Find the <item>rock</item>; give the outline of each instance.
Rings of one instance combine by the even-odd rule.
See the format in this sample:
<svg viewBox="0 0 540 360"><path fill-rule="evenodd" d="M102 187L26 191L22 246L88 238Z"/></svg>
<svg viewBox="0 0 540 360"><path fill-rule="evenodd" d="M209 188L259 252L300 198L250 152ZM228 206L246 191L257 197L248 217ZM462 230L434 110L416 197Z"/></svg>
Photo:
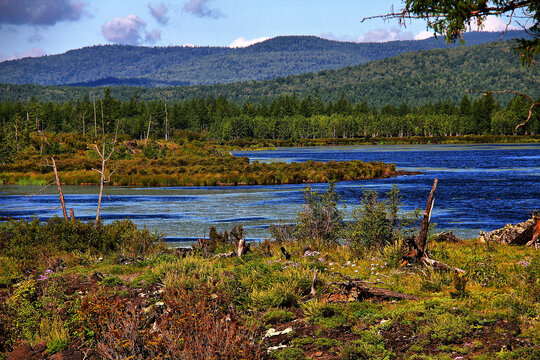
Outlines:
<svg viewBox="0 0 540 360"><path fill-rule="evenodd" d="M270 353L277 350L282 349L288 347L285 345L281 344L276 346L270 347L267 349L267 353Z"/></svg>
<svg viewBox="0 0 540 360"><path fill-rule="evenodd" d="M436 241L439 242L449 242L454 243L461 242L462 240L454 235L452 232L448 231L449 232L443 232L439 234L438 235Z"/></svg>
<svg viewBox="0 0 540 360"><path fill-rule="evenodd" d="M494 242L502 244L523 245L532 245L536 242L539 242L538 232L540 231L540 217L534 217L526 221L515 225L511 224L507 224L504 228L498 229L488 233L480 232L479 236L479 240L483 242Z"/></svg>
<svg viewBox="0 0 540 360"><path fill-rule="evenodd" d="M276 336L287 334L293 331L292 327L289 327L284 330L280 331L276 331L276 329L272 328L268 329L263 338L267 338L271 337Z"/></svg>
<svg viewBox="0 0 540 360"><path fill-rule="evenodd" d="M74 349L72 350L65 350L55 354L50 357L49 360L82 360L84 359L84 355L80 350Z"/></svg>

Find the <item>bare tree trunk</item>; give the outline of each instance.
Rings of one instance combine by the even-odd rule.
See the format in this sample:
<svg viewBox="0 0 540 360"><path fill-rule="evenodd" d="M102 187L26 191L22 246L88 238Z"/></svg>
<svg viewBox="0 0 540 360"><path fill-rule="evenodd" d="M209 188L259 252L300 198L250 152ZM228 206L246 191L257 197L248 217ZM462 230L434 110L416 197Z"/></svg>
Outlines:
<svg viewBox="0 0 540 360"><path fill-rule="evenodd" d="M42 131L38 132L40 133L40 155L44 154L43 153L44 141L44 135Z"/></svg>
<svg viewBox="0 0 540 360"><path fill-rule="evenodd" d="M65 204L63 193L60 180L58 174L57 169L54 158L51 158L52 162L52 166L54 171L55 177L59 192L59 195L62 207L64 219L68 221L68 217Z"/></svg>
<svg viewBox="0 0 540 360"><path fill-rule="evenodd" d="M147 132L145 143L147 143L149 139L149 137L151 122L152 118L150 114L149 119L149 120Z"/></svg>
<svg viewBox="0 0 540 360"><path fill-rule="evenodd" d="M167 106L167 102L165 102L165 141L168 141L169 139L168 121L168 115Z"/></svg>
<svg viewBox="0 0 540 360"><path fill-rule="evenodd" d="M101 100L100 99L101 111L102 128L102 133L103 137L105 137L104 120L103 102L102 100Z"/></svg>
<svg viewBox="0 0 540 360"><path fill-rule="evenodd" d="M96 109L95 98L93 95L93 103L94 119L94 124L95 136L97 139L97 118Z"/></svg>
<svg viewBox="0 0 540 360"><path fill-rule="evenodd" d="M72 208L70 208L70 217L71 221L74 221L75 220L74 209Z"/></svg>
<svg viewBox="0 0 540 360"><path fill-rule="evenodd" d="M98 201L96 216L96 227L99 220L100 211L102 199L103 192L104 182L105 161L103 155L102 157L101 175L100 184L100 189ZM104 155L105 145L103 145L103 153Z"/></svg>
<svg viewBox="0 0 540 360"><path fill-rule="evenodd" d="M15 129L15 137L17 152L20 150L20 146L18 140L18 128L16 124L14 125Z"/></svg>
<svg viewBox="0 0 540 360"><path fill-rule="evenodd" d="M104 184L109 181L114 171L110 173L107 180L105 180L105 164L110 158L114 152L115 148L113 147L110 153L106 157L105 148L105 142L103 142L101 153L99 149L94 143L94 148L100 157L102 161L101 166L101 170L95 169L91 169L97 172L101 175L100 182L100 189L96 214L96 226L97 226L99 219L101 205L103 193Z"/></svg>
<svg viewBox="0 0 540 360"><path fill-rule="evenodd" d="M427 204L423 219L422 221L420 233L416 239L416 247L422 254L426 254L427 244L427 238L431 216L434 202L434 194L438 184L438 179L434 179L434 183L428 197Z"/></svg>
<svg viewBox="0 0 540 360"><path fill-rule="evenodd" d="M455 271L459 273L464 273L464 271L458 268L450 266L446 264L430 258L427 252L427 238L434 200L434 194L438 183L438 179L434 179L434 183L429 195L426 208L419 235L409 243L409 251L403 258L402 266L411 263L418 263L426 265L436 269L450 271Z"/></svg>

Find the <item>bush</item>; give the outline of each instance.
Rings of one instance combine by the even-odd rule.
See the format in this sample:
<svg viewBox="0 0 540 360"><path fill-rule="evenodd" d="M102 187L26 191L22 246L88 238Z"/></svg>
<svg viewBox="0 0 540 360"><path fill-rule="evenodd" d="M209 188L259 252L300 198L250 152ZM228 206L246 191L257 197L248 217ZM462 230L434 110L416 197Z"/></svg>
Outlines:
<svg viewBox="0 0 540 360"><path fill-rule="evenodd" d="M364 249L383 249L387 246L391 246L384 251L390 263L395 263L401 254L401 241L413 233L416 225L419 221L419 209L409 214L398 216L401 200L398 187L394 184L392 188L386 195L387 200L380 200L377 192L373 190L364 191L360 206L353 210L352 220L345 232L345 236L357 253L363 253Z"/></svg>
<svg viewBox="0 0 540 360"><path fill-rule="evenodd" d="M387 351L384 346L384 340L380 335L370 332L363 332L361 340L352 341L352 342L344 346L341 351L341 359L346 360L367 360L374 359L389 360L395 358L395 355L391 352Z"/></svg>
<svg viewBox="0 0 540 360"><path fill-rule="evenodd" d="M292 320L295 319L295 315L291 312L279 309L271 309L266 312L263 316L263 321L268 324L274 324L287 322Z"/></svg>
<svg viewBox="0 0 540 360"><path fill-rule="evenodd" d="M304 203L302 211L298 213L295 233L298 239L314 245L318 247L327 246L337 242L343 225L343 213L338 207L339 196L335 191L333 182L330 182L328 190L321 194L317 191L313 191L309 186L303 191Z"/></svg>
<svg viewBox="0 0 540 360"><path fill-rule="evenodd" d="M279 360L301 360L306 359L306 358L302 349L296 348L285 348L285 349L277 351L272 354L272 358Z"/></svg>
<svg viewBox="0 0 540 360"><path fill-rule="evenodd" d="M155 245L159 240L159 236L151 234L146 228L141 230L130 220L119 220L108 224L88 222L82 222L78 220L70 221L55 216L43 224L37 219L31 221L21 220L13 220L0 224L0 254L8 257L12 257L20 261L23 267L32 264L42 256L48 253L69 252L78 251L105 254L117 251L123 251L124 255L133 258L146 255L153 250Z"/></svg>

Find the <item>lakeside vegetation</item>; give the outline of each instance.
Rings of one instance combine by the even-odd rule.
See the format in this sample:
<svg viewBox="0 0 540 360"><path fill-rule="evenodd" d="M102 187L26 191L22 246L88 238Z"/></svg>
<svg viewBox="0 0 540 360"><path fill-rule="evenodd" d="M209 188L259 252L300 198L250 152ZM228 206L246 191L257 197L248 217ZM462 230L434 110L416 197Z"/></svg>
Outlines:
<svg viewBox="0 0 540 360"><path fill-rule="evenodd" d="M179 135L172 141L150 141L126 139L118 139L115 144L112 139L100 141L108 153L112 151L108 173L115 172L110 179L110 185L165 186L202 186L292 184L382 178L398 175L394 165L377 162L348 161L344 162L317 162L289 163L277 162L267 163L251 162L245 157L236 157L231 154L232 147L188 138L197 138L201 135L194 133L184 133L185 137ZM62 183L69 185L88 185L100 183L100 174L92 169L101 168L101 160L92 145L91 138L69 134L43 133L44 142L41 150L41 136L34 134L29 135L29 142L0 167L0 181L4 184L45 185L54 179L54 169L48 165L50 158L54 156Z"/></svg>
<svg viewBox="0 0 540 360"><path fill-rule="evenodd" d="M126 220L105 225L53 218L46 223L37 221L11 221L0 224L0 352L6 354L12 350L42 358L58 354L84 355L88 359L110 358L255 359L452 359L459 358L532 360L540 356L540 258L535 248L468 241L441 242L433 235L428 247L432 258L466 270L464 274L433 270L415 265L400 268L400 262L406 251L405 240L417 232L418 213L400 215L400 195L396 188L384 196L372 191L366 193L351 222L345 224L331 185L325 193L318 193L306 188L304 208L298 214L296 225L276 225L273 240L251 245L250 251L239 257L214 256L236 249L238 240L246 236L240 226L222 234L212 230L210 239L203 240L189 253L164 247L156 236ZM408 300L365 293L354 283L408 295Z"/></svg>

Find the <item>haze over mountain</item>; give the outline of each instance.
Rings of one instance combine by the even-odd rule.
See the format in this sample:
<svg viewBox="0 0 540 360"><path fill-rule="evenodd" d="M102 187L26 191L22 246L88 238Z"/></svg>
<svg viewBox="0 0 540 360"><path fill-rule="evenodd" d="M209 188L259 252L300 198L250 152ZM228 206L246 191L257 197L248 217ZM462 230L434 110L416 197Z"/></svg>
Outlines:
<svg viewBox="0 0 540 360"><path fill-rule="evenodd" d="M0 82L14 84L64 85L81 86L103 86L126 85L155 87L162 86L221 84L252 80L265 80L292 75L329 70L366 63L396 56L408 52L448 47L443 39L430 38L423 40L399 41L380 43L360 43L332 41L312 36L281 36L244 48L210 47L150 47L119 45L94 46L70 51L62 54L0 62ZM466 46L476 45L500 39L502 33L490 32L473 32L465 34ZM525 31L509 31L504 36L504 40L526 36Z"/></svg>

